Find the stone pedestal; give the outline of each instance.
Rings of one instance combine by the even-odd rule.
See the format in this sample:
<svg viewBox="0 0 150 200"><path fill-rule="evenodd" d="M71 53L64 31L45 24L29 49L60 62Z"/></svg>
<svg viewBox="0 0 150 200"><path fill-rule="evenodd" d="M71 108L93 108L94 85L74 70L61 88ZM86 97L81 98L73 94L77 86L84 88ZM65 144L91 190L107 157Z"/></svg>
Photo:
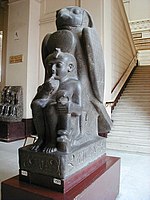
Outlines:
<svg viewBox="0 0 150 200"><path fill-rule="evenodd" d="M0 121L0 141L10 142L13 141L25 138L25 129L24 122L6 122Z"/></svg>
<svg viewBox="0 0 150 200"><path fill-rule="evenodd" d="M74 185L68 192L64 193L56 192L49 189L41 187L21 181L19 181L19 176L14 177L3 182L2 183L2 200L28 200L65 200L71 200L75 199L82 200L107 200L105 199L111 200L115 200L119 192L120 172L120 158L106 156L101 159L94 162L94 163L88 166L87 171L86 169L83 173L82 169L77 175L73 176L71 181L66 184L72 184L72 182L76 182L77 178L78 177L82 176L83 179L77 184ZM93 171L93 166L98 166Z"/></svg>
<svg viewBox="0 0 150 200"><path fill-rule="evenodd" d="M98 161L102 164L106 160L102 158L105 157L106 139L99 137L94 138L96 139L82 145L78 148L74 149L73 151L69 153L56 151L48 154L41 152L37 152L31 151L31 145L26 146L19 149L19 162L20 170L19 172L20 180L33 184L36 184L41 186L50 188L61 192L65 192L69 190L70 186L73 187L85 178L86 176L82 176L82 172L84 175L84 170L89 171L89 174L97 168L98 166L92 163L98 162ZM74 185L71 178L77 176L77 181ZM68 182L72 182L73 184L68 186ZM88 170L86 170L90 167L88 166L93 166ZM79 175L82 170L81 177Z"/></svg>

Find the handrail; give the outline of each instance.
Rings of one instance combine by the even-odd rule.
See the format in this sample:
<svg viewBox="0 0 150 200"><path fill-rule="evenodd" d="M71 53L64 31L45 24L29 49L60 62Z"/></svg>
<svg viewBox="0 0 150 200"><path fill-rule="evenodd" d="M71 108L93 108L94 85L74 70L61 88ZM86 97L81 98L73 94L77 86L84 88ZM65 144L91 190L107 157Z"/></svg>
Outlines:
<svg viewBox="0 0 150 200"><path fill-rule="evenodd" d="M137 61L137 56L135 55L130 63L130 64L123 74L122 75L121 77L115 86L112 91L112 97L111 101L115 102L116 99L120 92L127 80L132 71L136 65Z"/></svg>

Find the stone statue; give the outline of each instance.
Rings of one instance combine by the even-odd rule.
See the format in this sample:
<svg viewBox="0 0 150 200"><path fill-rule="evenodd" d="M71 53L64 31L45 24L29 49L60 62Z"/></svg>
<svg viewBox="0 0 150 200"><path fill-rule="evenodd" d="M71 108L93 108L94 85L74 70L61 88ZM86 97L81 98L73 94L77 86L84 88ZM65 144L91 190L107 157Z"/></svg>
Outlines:
<svg viewBox="0 0 150 200"><path fill-rule="evenodd" d="M85 167L92 162L104 156L106 149L106 139L98 135L109 132L111 125L111 121L107 113L103 104L104 88L104 61L102 49L94 27L92 19L87 11L79 7L67 7L57 11L56 20L57 31L51 34L47 34L44 39L42 45L42 58L45 70L45 79L43 84L39 87L36 95L32 102L31 106L33 115L33 119L38 137L37 142L31 145L19 149L20 179L28 182L37 184L52 188L54 188L58 185L57 189L63 191L65 185L64 180Z"/></svg>
<svg viewBox="0 0 150 200"><path fill-rule="evenodd" d="M22 90L21 86L5 86L2 91L1 94L0 112L0 121L14 122L21 121L23 116L23 99Z"/></svg>
<svg viewBox="0 0 150 200"><path fill-rule="evenodd" d="M31 149L37 151L41 150L46 153L54 152L58 150L63 151L69 151L70 147L77 136L79 123L73 124L72 123L75 118L80 118L77 116L81 115L81 89L80 82L77 77L77 66L76 61L73 55L68 53L63 53L60 49L56 49L53 53L48 55L45 61L46 74L46 78L44 84L39 87L36 95L32 102L31 106L33 113L33 117L34 123L38 137L37 142L33 145ZM74 130L76 132L74 135Z"/></svg>
<svg viewBox="0 0 150 200"><path fill-rule="evenodd" d="M93 126L84 127L84 132L95 132L100 134L109 132L112 124L110 119L105 109L103 104L104 90L104 61L102 49L91 17L87 11L79 7L67 7L57 11L56 17L56 21L57 31L52 34L47 34L43 40L42 49L42 55L44 66L45 66L46 57L53 52L55 48L60 48L64 52L68 52L74 55L77 61L78 70L78 76L82 86L82 96L81 98L83 102L83 107L84 113L86 118L89 118L89 123L91 124L93 120L92 116L88 114L92 111L94 107L98 114L97 118L97 122L98 130L93 130Z"/></svg>
<svg viewBox="0 0 150 200"><path fill-rule="evenodd" d="M103 104L104 88L104 67L102 50L95 29L94 29L92 20L88 12L81 8L77 7L68 7L57 11L56 19L57 31L52 34L47 34L44 39L42 45L42 57L45 70L45 81L43 85L39 87L38 92L32 103L31 107L33 112L33 118L36 130L39 137L37 141L31 149L35 151L41 151L49 153L57 150L58 146L62 146L60 140L64 141L62 147L63 151L68 151L75 146L79 146L91 140L95 140L98 134L108 132L112 124ZM58 104L57 99L51 98L57 94L60 93L62 82L53 71L53 67L52 63L57 66L56 62L60 58L66 65L66 69L72 64L66 62L67 58L65 57L74 58L78 63L73 62L77 74L72 76L73 71L70 69L67 74L69 81L69 77L79 79L82 92L76 99L82 99L82 114L80 110L80 121L78 116L78 118L76 127L73 128L70 120L73 118L71 112L64 116L63 111L58 112L59 108L55 108ZM71 135L66 132L72 132L72 135L78 136L70 142L67 135ZM66 90L70 90L67 85L65 89L63 85L64 93L69 93ZM60 123L61 120L61 126L63 127L58 128ZM61 128L67 126L71 128ZM58 126L56 122L58 119ZM79 94L79 91L75 92ZM63 57L64 52L64 59Z"/></svg>

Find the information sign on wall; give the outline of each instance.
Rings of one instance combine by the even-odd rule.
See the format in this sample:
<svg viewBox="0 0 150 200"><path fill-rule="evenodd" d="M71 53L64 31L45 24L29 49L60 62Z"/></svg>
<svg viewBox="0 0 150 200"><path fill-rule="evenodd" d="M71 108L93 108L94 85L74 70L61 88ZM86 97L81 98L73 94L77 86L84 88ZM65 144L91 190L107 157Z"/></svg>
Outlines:
<svg viewBox="0 0 150 200"><path fill-rule="evenodd" d="M10 56L9 61L10 64L18 63L23 62L23 55L22 54L20 55Z"/></svg>

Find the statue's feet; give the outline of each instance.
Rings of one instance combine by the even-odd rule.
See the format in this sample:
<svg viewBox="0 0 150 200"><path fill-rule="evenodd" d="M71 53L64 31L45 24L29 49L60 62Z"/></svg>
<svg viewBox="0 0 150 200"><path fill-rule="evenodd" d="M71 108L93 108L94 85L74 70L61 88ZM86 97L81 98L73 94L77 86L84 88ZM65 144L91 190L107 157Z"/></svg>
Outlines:
<svg viewBox="0 0 150 200"><path fill-rule="evenodd" d="M66 152L70 152L70 148L71 150L70 146L71 148L70 141L66 135L63 135L57 138L57 147L58 151Z"/></svg>
<svg viewBox="0 0 150 200"><path fill-rule="evenodd" d="M57 151L57 148L53 146L50 144L49 144L45 146L43 150L44 153L52 153Z"/></svg>
<svg viewBox="0 0 150 200"><path fill-rule="evenodd" d="M43 145L43 140L39 139L31 146L30 150L31 148L31 150L36 152L40 151Z"/></svg>

